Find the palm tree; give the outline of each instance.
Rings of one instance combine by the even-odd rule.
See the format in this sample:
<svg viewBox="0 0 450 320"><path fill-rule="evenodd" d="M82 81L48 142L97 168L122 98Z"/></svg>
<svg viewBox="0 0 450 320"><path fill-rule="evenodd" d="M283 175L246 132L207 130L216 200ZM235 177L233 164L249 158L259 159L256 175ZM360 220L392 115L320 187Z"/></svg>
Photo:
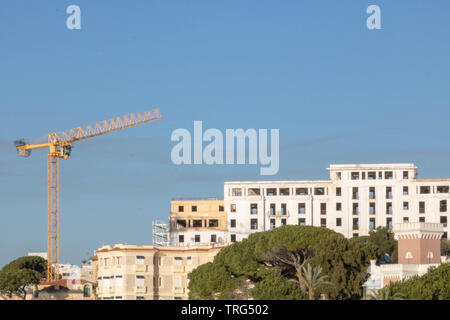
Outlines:
<svg viewBox="0 0 450 320"><path fill-rule="evenodd" d="M306 268L304 266L302 269L302 278L300 282L301 287L305 288L305 290L309 297L309 300L314 300L316 295L317 291L327 286L333 285L327 280L328 276L326 275L321 275L323 269L319 266L313 268L309 263Z"/></svg>
<svg viewBox="0 0 450 320"><path fill-rule="evenodd" d="M400 293L398 292L394 294L393 295L390 287L386 287L384 288L379 290L375 292L372 292L364 299L369 300L403 300L404 296Z"/></svg>

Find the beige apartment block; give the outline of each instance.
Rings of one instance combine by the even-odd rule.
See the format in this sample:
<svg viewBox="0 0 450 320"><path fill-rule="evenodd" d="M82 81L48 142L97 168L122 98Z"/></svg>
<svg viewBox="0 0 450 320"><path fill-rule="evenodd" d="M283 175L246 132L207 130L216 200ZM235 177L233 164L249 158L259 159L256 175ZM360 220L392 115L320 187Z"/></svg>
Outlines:
<svg viewBox="0 0 450 320"><path fill-rule="evenodd" d="M97 292L98 299L105 300L180 300L188 298L188 274L198 266L213 261L214 257L225 245L216 245L191 247L183 246L142 246L118 244L113 247L109 246L103 246L95 252L98 259Z"/></svg>
<svg viewBox="0 0 450 320"><path fill-rule="evenodd" d="M175 200L171 202L169 241L171 245L181 246L198 245L208 245L226 242L227 234L227 215L225 209L223 200Z"/></svg>

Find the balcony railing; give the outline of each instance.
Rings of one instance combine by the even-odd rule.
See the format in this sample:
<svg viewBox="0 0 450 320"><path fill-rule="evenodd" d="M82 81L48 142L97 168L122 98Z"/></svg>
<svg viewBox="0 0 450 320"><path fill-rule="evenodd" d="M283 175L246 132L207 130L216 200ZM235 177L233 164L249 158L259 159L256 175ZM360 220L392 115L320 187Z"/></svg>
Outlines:
<svg viewBox="0 0 450 320"><path fill-rule="evenodd" d="M287 211L268 211L267 214L268 217L288 217L290 216L290 212L286 210Z"/></svg>

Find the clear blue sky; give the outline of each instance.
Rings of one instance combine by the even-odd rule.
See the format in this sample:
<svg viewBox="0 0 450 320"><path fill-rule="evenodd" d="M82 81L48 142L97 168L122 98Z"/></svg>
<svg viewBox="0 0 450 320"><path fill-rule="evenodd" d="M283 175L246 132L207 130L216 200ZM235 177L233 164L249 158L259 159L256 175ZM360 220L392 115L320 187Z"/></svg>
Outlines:
<svg viewBox="0 0 450 320"><path fill-rule="evenodd" d="M61 162L61 262L79 263L101 245L118 243L151 244L151 220L168 218L171 198L179 197L223 197L223 181L261 179L258 166L174 166L170 160L170 135L175 128L192 128L194 120L202 120L205 128L280 128L280 172L271 179L327 179L326 167L331 163L415 162L419 167L420 177L450 178L450 134L449 130L450 104L450 1L440 1L286 1L137 1L21 1L5 0L0 3L0 106L2 123L0 133L0 266L30 250L46 251L46 150L37 150L27 159L17 157L13 141L21 137L33 141L54 132L128 113L159 107L164 119L158 122L77 143L69 160ZM381 6L382 30L369 31L366 27L366 8L370 3ZM82 12L82 29L71 31L66 28L66 7L72 4L80 5Z"/></svg>

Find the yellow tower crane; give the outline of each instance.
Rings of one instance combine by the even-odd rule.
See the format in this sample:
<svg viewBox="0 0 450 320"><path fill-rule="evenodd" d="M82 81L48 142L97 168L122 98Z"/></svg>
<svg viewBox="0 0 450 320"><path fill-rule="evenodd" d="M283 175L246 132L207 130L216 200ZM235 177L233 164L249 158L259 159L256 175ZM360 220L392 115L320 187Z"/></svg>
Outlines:
<svg viewBox="0 0 450 320"><path fill-rule="evenodd" d="M154 121L163 119L158 109L142 113L132 114L107 120L83 127L78 127L65 132L48 134L48 142L43 144L28 144L23 139L15 142L19 156L27 157L31 154L31 150L48 147L49 151L47 160L48 172L47 182L48 186L48 194L47 223L48 227L47 238L47 281L54 281L58 280L59 268L59 158L68 159L71 153L72 143L78 141L112 132Z"/></svg>

